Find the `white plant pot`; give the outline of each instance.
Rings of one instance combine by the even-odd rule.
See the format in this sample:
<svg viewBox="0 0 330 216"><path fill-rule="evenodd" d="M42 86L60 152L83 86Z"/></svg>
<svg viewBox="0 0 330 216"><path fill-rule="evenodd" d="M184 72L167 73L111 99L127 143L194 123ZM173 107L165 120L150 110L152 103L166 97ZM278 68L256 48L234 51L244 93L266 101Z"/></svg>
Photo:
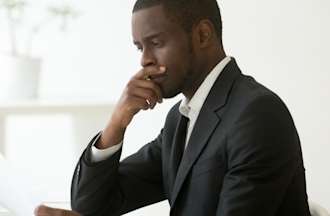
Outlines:
<svg viewBox="0 0 330 216"><path fill-rule="evenodd" d="M36 58L22 57L0 56L0 101L12 101L23 100L36 99L38 95L39 78L40 74L41 66L41 59Z"/></svg>

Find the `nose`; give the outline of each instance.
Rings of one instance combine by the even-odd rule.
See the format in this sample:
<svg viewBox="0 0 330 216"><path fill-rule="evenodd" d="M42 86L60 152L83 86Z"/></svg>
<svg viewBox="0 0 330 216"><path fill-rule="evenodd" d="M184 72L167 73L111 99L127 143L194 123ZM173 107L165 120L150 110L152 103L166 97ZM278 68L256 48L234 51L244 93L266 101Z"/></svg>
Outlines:
<svg viewBox="0 0 330 216"><path fill-rule="evenodd" d="M156 61L154 55L151 53L153 52L151 52L146 49L144 49L142 53L141 62L141 66L143 67L152 66L156 64Z"/></svg>

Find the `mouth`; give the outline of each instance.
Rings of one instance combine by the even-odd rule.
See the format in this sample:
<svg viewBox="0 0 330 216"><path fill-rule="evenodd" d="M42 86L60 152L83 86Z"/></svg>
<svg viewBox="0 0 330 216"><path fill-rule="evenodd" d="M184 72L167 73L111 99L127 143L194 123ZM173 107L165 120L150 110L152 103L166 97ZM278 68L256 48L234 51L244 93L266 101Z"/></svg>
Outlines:
<svg viewBox="0 0 330 216"><path fill-rule="evenodd" d="M150 78L151 80L158 84L159 84L163 83L167 76L166 72L165 74L159 74L151 75Z"/></svg>

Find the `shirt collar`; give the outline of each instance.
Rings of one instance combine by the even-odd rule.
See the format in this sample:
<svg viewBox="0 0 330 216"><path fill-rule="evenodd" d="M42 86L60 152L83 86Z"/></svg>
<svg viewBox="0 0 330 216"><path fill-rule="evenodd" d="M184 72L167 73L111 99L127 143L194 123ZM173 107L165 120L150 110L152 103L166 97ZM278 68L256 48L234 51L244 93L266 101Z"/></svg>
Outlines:
<svg viewBox="0 0 330 216"><path fill-rule="evenodd" d="M204 103L211 89L217 78L223 70L228 63L230 62L231 58L227 56L215 66L212 70L207 76L197 90L191 99L191 100L184 98L183 99L180 104L179 108L179 112L186 117L190 119L192 118L192 115L198 115L202 106Z"/></svg>

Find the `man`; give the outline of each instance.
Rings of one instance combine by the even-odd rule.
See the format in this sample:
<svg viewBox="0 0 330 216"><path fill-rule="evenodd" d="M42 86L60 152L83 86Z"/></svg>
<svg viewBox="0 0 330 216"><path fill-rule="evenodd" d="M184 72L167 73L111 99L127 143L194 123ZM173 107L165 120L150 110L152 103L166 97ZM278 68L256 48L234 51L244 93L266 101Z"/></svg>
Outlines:
<svg viewBox="0 0 330 216"><path fill-rule="evenodd" d="M242 74L234 59L226 56L222 43L222 27L220 13L216 0L137 0L133 10L132 23L132 30L134 42L142 54L141 64L142 69L134 75L127 85L118 103L106 128L91 141L77 165L72 183L72 209L78 213L41 207L36 210L36 215L108 215L121 215L138 208L167 199L171 207L169 215L176 216L275 216L310 215L306 196L305 176L299 139L292 119L287 109L279 97L250 77ZM162 130L155 140L145 145L135 154L119 162L125 131L135 114L142 110L152 109L165 98L171 98L182 92L186 99L174 105L168 113Z"/></svg>

